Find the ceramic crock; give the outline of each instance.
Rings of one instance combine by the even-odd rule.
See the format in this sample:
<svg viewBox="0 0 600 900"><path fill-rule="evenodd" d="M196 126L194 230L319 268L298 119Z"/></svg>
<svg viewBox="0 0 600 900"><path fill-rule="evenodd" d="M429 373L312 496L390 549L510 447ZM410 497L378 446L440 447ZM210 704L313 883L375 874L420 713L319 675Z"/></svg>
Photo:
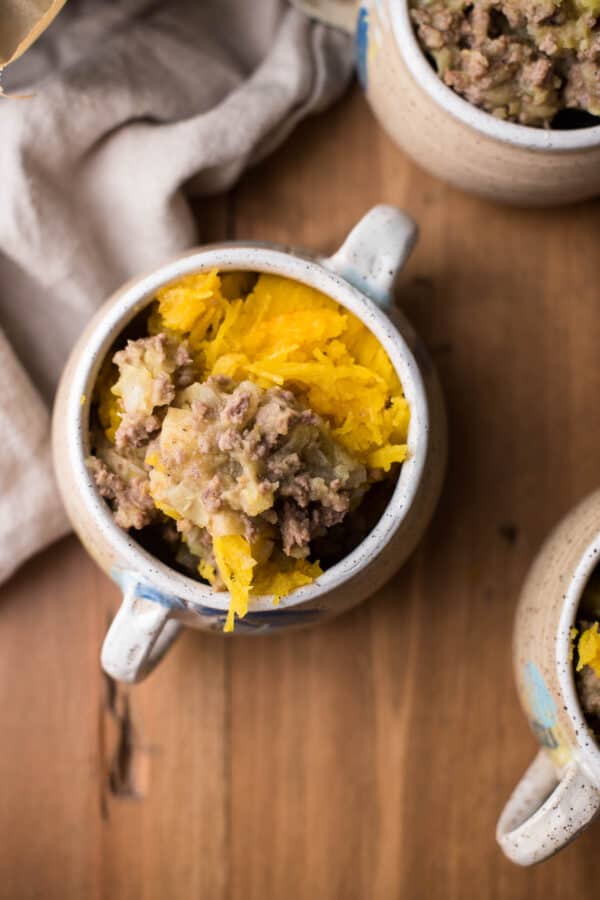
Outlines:
<svg viewBox="0 0 600 900"><path fill-rule="evenodd" d="M229 602L228 592L218 592L169 568L145 551L134 538L116 526L109 509L96 490L85 464L89 449L88 424L94 383L103 359L120 332L153 299L159 287L188 273L211 269L267 272L289 277L324 292L361 319L384 346L401 380L411 411L407 456L390 502L373 530L353 552L321 575L314 583L296 590L274 607L269 596L255 599L247 616L236 623L235 634L256 634L319 623L359 603L380 587L406 560L426 528L439 495L445 464L445 420L438 382L426 352L405 317L398 311L391 322L393 284L416 239L416 226L403 212L381 205L370 211L356 226L338 252L324 260L269 244L227 243L194 250L125 285L100 310L79 339L60 382L53 419L54 460L60 490L73 527L92 556L123 589L123 601L106 638L102 653L103 668L115 678L136 682L152 669L184 624L219 632L223 629Z"/></svg>
<svg viewBox="0 0 600 900"><path fill-rule="evenodd" d="M542 548L527 577L519 603L514 630L514 666L520 701L541 749L509 800L498 822L497 838L505 854L517 864L528 865L548 858L576 837L600 811L600 748L586 722L578 698L574 680L570 631L576 621L578 605L591 574L600 561L600 494L599 490L587 498L560 523Z"/></svg>
<svg viewBox="0 0 600 900"><path fill-rule="evenodd" d="M408 0L369 0L360 4L349 0L293 0L302 8L339 26L356 32L357 69L369 102L382 125L403 150L426 170L460 188L500 202L524 206L544 206L581 200L600 194L600 126L569 130L542 129L502 121L470 104L443 83L420 48L410 21Z"/></svg>

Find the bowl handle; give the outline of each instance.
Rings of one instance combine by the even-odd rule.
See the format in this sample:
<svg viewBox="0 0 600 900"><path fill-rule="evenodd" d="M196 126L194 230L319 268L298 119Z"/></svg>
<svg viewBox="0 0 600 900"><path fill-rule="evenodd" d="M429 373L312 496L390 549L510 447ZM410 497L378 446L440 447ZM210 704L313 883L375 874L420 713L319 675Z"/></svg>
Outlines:
<svg viewBox="0 0 600 900"><path fill-rule="evenodd" d="M498 822L496 837L507 858L520 865L527 866L548 858L572 840L590 823L600 810L600 793L575 761L570 762L559 777L546 751L541 749L513 793L505 807Z"/></svg>
<svg viewBox="0 0 600 900"><path fill-rule="evenodd" d="M101 655L102 667L107 674L120 681L131 683L139 682L148 675L163 657L180 632L183 624L172 618L173 608L137 595L138 582L126 585L121 605L111 624L103 644Z"/></svg>
<svg viewBox="0 0 600 900"><path fill-rule="evenodd" d="M360 0L291 0L294 5L310 16L326 23L343 29L351 33L355 32L359 4Z"/></svg>
<svg viewBox="0 0 600 900"><path fill-rule="evenodd" d="M355 226L339 249L333 256L320 260L321 264L343 278L387 311L393 307L393 290L395 281L416 243L418 236L418 226L407 214L392 206L378 205L370 210Z"/></svg>

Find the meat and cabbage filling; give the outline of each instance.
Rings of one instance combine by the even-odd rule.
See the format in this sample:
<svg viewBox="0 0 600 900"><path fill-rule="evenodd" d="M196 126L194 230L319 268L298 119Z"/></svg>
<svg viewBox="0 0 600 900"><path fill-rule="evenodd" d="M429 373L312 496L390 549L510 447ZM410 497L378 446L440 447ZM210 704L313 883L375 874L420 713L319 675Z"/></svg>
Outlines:
<svg viewBox="0 0 600 900"><path fill-rule="evenodd" d="M112 353L99 376L92 416L92 452L87 463L98 490L112 508L116 523L124 529L161 536L162 556L232 596L227 628L246 613L251 595L271 594L275 600L316 578L322 571L313 549L321 555L330 532L337 544L344 525L351 534L363 499L375 483L393 483L405 454L409 415L400 384L382 348L363 324L319 292L275 276L233 279L213 272L189 277L162 291L141 325L142 336L133 336Z"/></svg>
<svg viewBox="0 0 600 900"><path fill-rule="evenodd" d="M470 102L499 118L527 125L549 127L559 124L558 113L562 110L578 110L596 116L600 116L600 0L411 0L411 15L420 43L434 63L438 73L445 83ZM580 124L597 124L592 120Z"/></svg>

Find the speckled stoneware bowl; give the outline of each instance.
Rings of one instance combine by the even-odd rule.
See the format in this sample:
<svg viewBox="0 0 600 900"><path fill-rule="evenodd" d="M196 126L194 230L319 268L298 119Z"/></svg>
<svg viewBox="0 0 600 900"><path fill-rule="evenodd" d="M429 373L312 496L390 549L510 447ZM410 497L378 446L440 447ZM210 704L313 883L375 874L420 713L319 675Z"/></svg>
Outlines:
<svg viewBox="0 0 600 900"><path fill-rule="evenodd" d="M230 597L179 573L154 558L130 536L115 525L108 506L98 494L84 463L89 451L88 423L93 386L103 359L122 329L151 301L159 287L188 273L211 269L267 272L289 277L326 293L361 319L384 346L400 378L411 409L407 460L402 466L392 498L374 529L352 553L323 573L314 583L295 591L274 608L270 597L256 598L246 618L236 623L235 634L254 634L315 624L350 608L377 590L404 562L424 532L437 501L444 473L446 440L445 420L438 382L426 352L403 315L395 310L392 324L393 284L417 237L413 221L396 209L382 205L370 211L350 234L341 249L330 258L318 260L304 254L267 244L229 243L197 249L124 286L101 309L80 338L67 365L58 391L53 424L54 459L60 489L72 524L89 552L123 589L123 601L103 646L102 663L108 673L123 681L137 681L152 669L184 624L221 633Z"/></svg>
<svg viewBox="0 0 600 900"><path fill-rule="evenodd" d="M407 0L369 0L360 4L347 0L296 0L304 9L340 26L355 29L358 71L371 106L389 135L422 167L458 187L497 201L524 206L545 206L581 200L600 194L600 126L565 131L530 127L502 121L470 104L445 85L431 66L418 43L410 20Z"/></svg>
<svg viewBox="0 0 600 900"><path fill-rule="evenodd" d="M570 633L576 619L578 606L589 577L600 561L600 494L599 490L584 501L563 520L550 536L533 564L523 589L516 618L514 636L514 666L521 703L536 737L542 748L509 800L498 822L497 838L505 854L517 864L528 865L548 858L576 837L600 811L600 748L587 725L578 700L574 679Z"/></svg>

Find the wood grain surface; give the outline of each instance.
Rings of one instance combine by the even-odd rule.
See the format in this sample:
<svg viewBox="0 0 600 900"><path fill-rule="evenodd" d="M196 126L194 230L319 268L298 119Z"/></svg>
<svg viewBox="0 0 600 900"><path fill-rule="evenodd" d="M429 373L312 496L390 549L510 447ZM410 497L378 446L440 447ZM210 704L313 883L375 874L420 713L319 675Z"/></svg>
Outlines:
<svg viewBox="0 0 600 900"><path fill-rule="evenodd" d="M248 174L229 196L199 205L200 240L259 237L331 252L367 207L382 201L398 204L419 220L422 239L402 278L399 300L429 346L439 367L449 411L451 451L447 482L438 513L425 541L406 568L371 601L329 625L299 634L228 641L188 630L156 673L133 690L114 686L101 675L98 659L103 634L118 602L117 590L71 537L39 556L2 589L0 611L0 896L4 900L391 900L555 900L596 895L598 825L551 861L522 871L504 860L493 839L498 811L537 749L516 700L509 649L513 612L526 569L548 529L585 493L598 486L600 443L599 203L540 213L503 208L463 195L426 175L398 152L373 121L361 95L355 90L329 115L305 124L275 156Z"/></svg>

